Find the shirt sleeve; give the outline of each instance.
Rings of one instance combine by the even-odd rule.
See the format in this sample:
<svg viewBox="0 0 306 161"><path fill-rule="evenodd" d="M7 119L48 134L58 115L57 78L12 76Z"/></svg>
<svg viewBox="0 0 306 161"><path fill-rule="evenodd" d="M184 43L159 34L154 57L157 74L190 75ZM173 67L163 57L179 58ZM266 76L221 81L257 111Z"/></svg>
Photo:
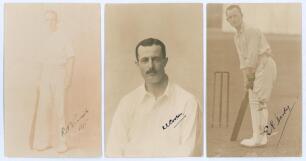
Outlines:
<svg viewBox="0 0 306 161"><path fill-rule="evenodd" d="M122 100L121 100L115 113L113 118L112 123L109 134L108 139L106 150L107 150L107 156L112 157L122 157L124 154L124 148L128 140L127 127L128 129L127 122L127 114L124 109L126 108L127 104Z"/></svg>
<svg viewBox="0 0 306 161"><path fill-rule="evenodd" d="M196 100L193 98L186 102L185 109L185 115L186 117L184 121L182 121L180 141L179 149L180 153L179 152L180 156L200 156L202 153L202 125L202 121L201 117L202 113L200 111L199 105Z"/></svg>
<svg viewBox="0 0 306 161"><path fill-rule="evenodd" d="M247 36L247 46L248 56L245 62L246 62L246 68L256 68L258 55L260 54L260 46L261 32L259 30L255 30L255 29L249 32Z"/></svg>
<svg viewBox="0 0 306 161"><path fill-rule="evenodd" d="M236 49L236 50L238 54L237 53L239 60L240 64L240 68L241 70L244 66L244 63L242 55L240 50L238 46L237 38L235 36L234 41L234 42Z"/></svg>

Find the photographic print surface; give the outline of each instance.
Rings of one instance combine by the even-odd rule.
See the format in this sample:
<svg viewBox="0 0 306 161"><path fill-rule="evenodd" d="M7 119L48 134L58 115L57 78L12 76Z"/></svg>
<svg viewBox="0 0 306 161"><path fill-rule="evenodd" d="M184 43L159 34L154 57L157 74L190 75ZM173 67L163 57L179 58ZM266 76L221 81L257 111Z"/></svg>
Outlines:
<svg viewBox="0 0 306 161"><path fill-rule="evenodd" d="M106 4L105 11L105 101L105 144L107 157L165 157L202 156L202 97L202 75L203 64L202 59L202 39L203 35L202 28L202 4Z"/></svg>
<svg viewBox="0 0 306 161"><path fill-rule="evenodd" d="M302 141L301 134L302 109L301 98L301 25L302 18L301 11L301 4L296 3L266 4L263 3L259 4L207 4L207 114L207 148L209 157L236 156L301 156L302 152L301 145Z"/></svg>
<svg viewBox="0 0 306 161"><path fill-rule="evenodd" d="M58 157L99 156L101 149L100 96L100 4L5 4L4 23L4 101L5 110L4 115L5 119L5 156L21 157L48 156Z"/></svg>

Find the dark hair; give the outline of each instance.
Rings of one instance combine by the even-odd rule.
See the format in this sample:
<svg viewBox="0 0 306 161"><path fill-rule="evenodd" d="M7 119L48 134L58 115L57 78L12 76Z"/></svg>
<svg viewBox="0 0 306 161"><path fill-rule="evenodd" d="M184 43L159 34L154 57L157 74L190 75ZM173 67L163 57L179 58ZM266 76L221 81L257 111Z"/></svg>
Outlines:
<svg viewBox="0 0 306 161"><path fill-rule="evenodd" d="M242 11L239 5L231 5L226 8L226 13L227 15L227 11L230 10L234 9L235 8L239 10L237 11L239 11L241 15L243 15L242 12Z"/></svg>
<svg viewBox="0 0 306 161"><path fill-rule="evenodd" d="M139 46L148 46L157 45L161 47L162 53L162 57L165 58L166 56L166 48L163 42L157 39L153 38L149 38L145 39L139 42L136 47L135 51L136 55L136 59L137 61L139 60L138 57L139 56L138 51Z"/></svg>

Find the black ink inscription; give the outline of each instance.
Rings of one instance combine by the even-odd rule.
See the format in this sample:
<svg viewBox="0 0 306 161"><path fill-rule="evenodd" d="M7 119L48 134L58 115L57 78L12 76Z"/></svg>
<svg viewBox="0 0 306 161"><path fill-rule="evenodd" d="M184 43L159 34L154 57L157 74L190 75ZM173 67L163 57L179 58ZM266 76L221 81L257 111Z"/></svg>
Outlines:
<svg viewBox="0 0 306 161"><path fill-rule="evenodd" d="M162 127L163 130L165 130L170 127L170 126L176 122L178 123L174 125L174 129L186 116L186 115L182 113L180 113L176 115L173 119L169 119L169 121L165 123Z"/></svg>
<svg viewBox="0 0 306 161"><path fill-rule="evenodd" d="M274 119L270 120L266 126L264 128L263 134L264 133L268 134L266 135L271 135L275 129L279 126L283 119L292 112L292 108L293 109L295 104L293 104L291 108L290 105L288 105L282 108L282 110L280 114L278 114L274 113Z"/></svg>
<svg viewBox="0 0 306 161"><path fill-rule="evenodd" d="M85 119L88 113L88 112L87 108L84 112L74 120L70 121L69 122L66 126L61 129L61 134L62 136L66 135L73 129L78 129L76 130L80 131L86 128L86 124L88 120L89 119Z"/></svg>

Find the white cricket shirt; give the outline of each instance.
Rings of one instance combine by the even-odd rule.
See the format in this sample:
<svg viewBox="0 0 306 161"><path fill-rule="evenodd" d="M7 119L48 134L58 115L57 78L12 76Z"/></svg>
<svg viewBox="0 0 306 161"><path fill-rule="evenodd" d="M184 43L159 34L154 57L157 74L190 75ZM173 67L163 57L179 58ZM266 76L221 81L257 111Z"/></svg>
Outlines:
<svg viewBox="0 0 306 161"><path fill-rule="evenodd" d="M120 102L113 118L108 140L107 145L107 156L112 157L165 157L192 156L196 145L201 138L201 132L200 121L201 114L198 103L193 95L192 95L177 85L168 82L168 85L163 95L162 95L156 99L153 95L147 92L144 85L142 85L125 96Z"/></svg>

